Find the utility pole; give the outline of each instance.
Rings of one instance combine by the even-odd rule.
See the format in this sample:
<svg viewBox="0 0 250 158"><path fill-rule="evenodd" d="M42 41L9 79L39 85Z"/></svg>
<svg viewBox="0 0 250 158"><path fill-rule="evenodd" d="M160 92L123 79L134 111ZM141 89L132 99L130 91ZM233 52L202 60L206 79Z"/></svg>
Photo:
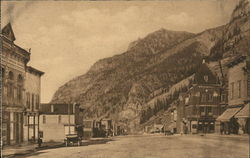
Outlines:
<svg viewBox="0 0 250 158"><path fill-rule="evenodd" d="M70 104L68 102L68 130L69 128L68 133L69 135L70 133Z"/></svg>

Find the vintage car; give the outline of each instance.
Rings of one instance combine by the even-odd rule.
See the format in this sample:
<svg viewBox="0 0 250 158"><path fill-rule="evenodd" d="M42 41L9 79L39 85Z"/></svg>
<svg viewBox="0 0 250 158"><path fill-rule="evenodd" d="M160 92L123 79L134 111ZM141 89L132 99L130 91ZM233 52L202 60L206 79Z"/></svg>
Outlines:
<svg viewBox="0 0 250 158"><path fill-rule="evenodd" d="M83 126L78 126L80 125L76 126L75 125L76 133L72 134L67 134L65 139L64 141L66 146L75 145L76 143L79 147L80 146L83 138Z"/></svg>
<svg viewBox="0 0 250 158"><path fill-rule="evenodd" d="M80 137L76 134L70 134L66 135L66 137L64 141L66 146L75 145L76 143L79 147L81 145L82 137Z"/></svg>

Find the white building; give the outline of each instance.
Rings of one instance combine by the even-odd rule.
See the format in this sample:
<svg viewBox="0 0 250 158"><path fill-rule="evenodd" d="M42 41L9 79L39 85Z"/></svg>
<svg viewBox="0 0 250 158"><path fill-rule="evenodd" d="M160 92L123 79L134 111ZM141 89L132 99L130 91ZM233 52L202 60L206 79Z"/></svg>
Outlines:
<svg viewBox="0 0 250 158"><path fill-rule="evenodd" d="M43 142L53 141L60 142L64 141L64 140L68 134L82 134L83 130L78 131L78 127L80 127L83 123L83 113L82 115L83 110L81 109L80 108L78 104L42 104L41 103L39 121L40 119L39 130L40 134L43 140Z"/></svg>

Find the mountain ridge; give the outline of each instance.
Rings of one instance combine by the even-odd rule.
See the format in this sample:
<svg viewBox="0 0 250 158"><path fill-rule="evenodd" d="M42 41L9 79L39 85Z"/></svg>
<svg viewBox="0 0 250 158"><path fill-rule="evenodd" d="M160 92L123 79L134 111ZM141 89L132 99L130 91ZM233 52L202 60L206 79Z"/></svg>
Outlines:
<svg viewBox="0 0 250 158"><path fill-rule="evenodd" d="M196 34L177 31L170 31L165 29L161 29L151 33L141 39L131 42L128 47L127 51L117 55L97 61L88 72L71 80L59 88L55 93L51 102L69 102L71 101L78 102L86 108L85 116L89 118L101 118L108 117L127 124L131 130L140 123L140 117L142 110L150 100L153 92L163 90L169 91L172 86L194 74L196 72L204 58L213 59L215 62L209 66L215 73L219 73L217 61L221 59L217 57L225 58L229 55L228 50L222 49L225 44L229 43L228 39L225 35L230 34L226 31L231 31L231 27L235 26L235 21L231 21L227 24L206 30ZM244 26L250 22L245 20L245 15L242 21L241 17L237 20ZM244 35L244 41L250 37ZM237 36L242 35L239 31ZM245 51L238 51L239 54ZM237 15L233 13L231 15ZM243 45L241 44L239 48Z"/></svg>

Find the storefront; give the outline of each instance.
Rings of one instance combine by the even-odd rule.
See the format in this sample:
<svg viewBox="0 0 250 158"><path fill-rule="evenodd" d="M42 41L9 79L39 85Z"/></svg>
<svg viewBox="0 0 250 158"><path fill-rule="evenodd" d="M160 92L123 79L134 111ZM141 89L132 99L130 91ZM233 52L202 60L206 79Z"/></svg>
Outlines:
<svg viewBox="0 0 250 158"><path fill-rule="evenodd" d="M250 108L249 110L250 103L246 104L235 116L235 118L239 119L238 120L239 126L239 134L250 134L250 116L249 112Z"/></svg>
<svg viewBox="0 0 250 158"><path fill-rule="evenodd" d="M233 107L229 108L221 115L216 119L217 123L216 121L216 128L220 127L219 128L221 129L219 129L221 134L238 134L239 125L236 118L234 116L243 108L241 107L234 107L232 108ZM218 131L218 129L215 130ZM218 125L219 123L219 127Z"/></svg>
<svg viewBox="0 0 250 158"><path fill-rule="evenodd" d="M198 122L198 133L214 133L215 127L215 121L213 120L201 120L199 121Z"/></svg>

